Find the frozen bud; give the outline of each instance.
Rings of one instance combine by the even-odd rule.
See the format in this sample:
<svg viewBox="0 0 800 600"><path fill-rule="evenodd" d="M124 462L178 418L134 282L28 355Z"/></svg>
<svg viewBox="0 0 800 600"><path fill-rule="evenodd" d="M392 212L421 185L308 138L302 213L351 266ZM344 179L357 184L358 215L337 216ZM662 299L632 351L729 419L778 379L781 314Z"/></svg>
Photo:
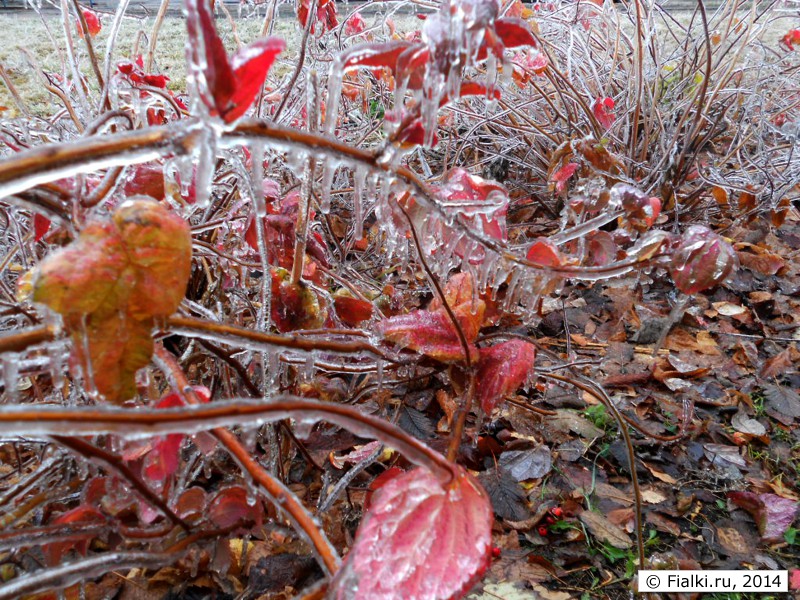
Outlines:
<svg viewBox="0 0 800 600"><path fill-rule="evenodd" d="M611 190L612 199L621 206L625 213L623 219L628 226L637 231L644 232L652 226L660 213L661 207L661 202L659 198L649 196L635 187L624 183L617 183Z"/></svg>
<svg viewBox="0 0 800 600"><path fill-rule="evenodd" d="M687 229L673 250L671 262L669 266L670 273L678 289L687 294L693 294L715 286L725 279L732 271L737 263L735 251L728 242L705 226L699 225L693 225Z"/></svg>

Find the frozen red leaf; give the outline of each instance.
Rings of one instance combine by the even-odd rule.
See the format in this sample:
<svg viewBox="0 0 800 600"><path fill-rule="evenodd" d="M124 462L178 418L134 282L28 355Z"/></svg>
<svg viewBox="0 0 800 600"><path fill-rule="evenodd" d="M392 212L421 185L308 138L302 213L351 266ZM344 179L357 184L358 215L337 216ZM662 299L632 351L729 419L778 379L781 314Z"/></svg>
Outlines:
<svg viewBox="0 0 800 600"><path fill-rule="evenodd" d="M335 4L334 0L317 0L316 5L316 11L313 17L314 21L311 26L312 34L317 32L317 23L321 23L322 31L328 31L336 27L338 23ZM303 28L307 26L313 0L298 0L296 9L298 20Z"/></svg>
<svg viewBox="0 0 800 600"><path fill-rule="evenodd" d="M756 521L759 533L765 542L775 542L782 541L784 532L793 524L800 508L800 504L796 501L773 494L757 494L745 491L728 492L728 498L739 507L749 512Z"/></svg>
<svg viewBox="0 0 800 600"><path fill-rule="evenodd" d="M191 235L187 222L153 200L136 199L124 202L113 214L111 220L90 221L75 242L45 257L32 274L33 298L61 314L74 341L73 352L83 375L110 402L122 402L135 394L134 374L149 362L153 347L152 334L155 317L167 317L175 311L184 295L191 269Z"/></svg>
<svg viewBox="0 0 800 600"><path fill-rule="evenodd" d="M476 176L461 168L455 168L447 172L444 177L444 182L436 191L444 199L449 210L459 217L462 223L477 233L484 235L499 241L507 241L506 215L508 210L509 199L507 190L499 183ZM459 246L455 252L461 257Z"/></svg>
<svg viewBox="0 0 800 600"><path fill-rule="evenodd" d="M552 174L549 181L554 184L556 192L561 193L565 191L567 182L574 174L577 170L579 166L577 163L567 163Z"/></svg>
<svg viewBox="0 0 800 600"><path fill-rule="evenodd" d="M530 27L527 22L519 18L511 17L497 19L494 24L494 29L497 35L503 43L505 48L512 48L524 46L536 46L536 40Z"/></svg>
<svg viewBox="0 0 800 600"><path fill-rule="evenodd" d="M461 597L484 572L491 558L491 534L493 512L486 493L477 481L459 466L459 477L444 487L431 472L420 468L395 476L376 492L358 530L354 544L331 585L330 596L338 600L443 600Z"/></svg>
<svg viewBox="0 0 800 600"><path fill-rule="evenodd" d="M354 12L347 20L345 24L345 35L350 36L361 34L366 28L366 23L360 12Z"/></svg>
<svg viewBox="0 0 800 600"><path fill-rule="evenodd" d="M222 490L215 495L208 504L206 511L209 520L216 526L222 528L231 527L237 524L251 524L259 528L263 519L264 513L262 503L241 486L233 486Z"/></svg>
<svg viewBox="0 0 800 600"><path fill-rule="evenodd" d="M794 50L794 44L800 44L800 29L791 29L787 34L782 37L781 42L788 50Z"/></svg>
<svg viewBox="0 0 800 600"><path fill-rule="evenodd" d="M94 37L101 31L102 25L97 13L91 10L81 8L81 12L85 21L90 37ZM77 28L78 34L82 39L85 35L82 24L80 19L77 19Z"/></svg>
<svg viewBox="0 0 800 600"><path fill-rule="evenodd" d="M252 104L266 79L268 73L276 58L285 48L285 42L277 37L258 40L236 52L233 56L231 62L236 83L236 89L229 101L231 108L223 115L225 122L231 122L241 117Z"/></svg>
<svg viewBox="0 0 800 600"><path fill-rule="evenodd" d="M655 222L661 212L661 200L656 197L650 196L633 186L623 183L617 183L610 189L610 196L615 201L626 211L622 221L629 227L641 233L648 230Z"/></svg>
<svg viewBox="0 0 800 600"><path fill-rule="evenodd" d="M46 217L36 212L33 217L34 237L35 241L39 241L45 236L49 229L51 225L51 221Z"/></svg>
<svg viewBox="0 0 800 600"><path fill-rule="evenodd" d="M538 238L530 247L526 255L527 260L541 267L557 267L563 265L563 258L555 245L545 238Z"/></svg>
<svg viewBox="0 0 800 600"><path fill-rule="evenodd" d="M592 105L592 112L597 120L605 129L609 129L612 125L616 118L613 112L615 105L615 103L613 99L609 97L597 98Z"/></svg>
<svg viewBox="0 0 800 600"><path fill-rule="evenodd" d="M131 173L124 185L123 189L126 196L141 195L145 195L162 201L165 197L165 182L162 164L154 163L143 163L132 168Z"/></svg>
<svg viewBox="0 0 800 600"><path fill-rule="evenodd" d="M52 521L52 525L63 525L75 529L80 529L80 525L96 524L105 523L106 517L94 507L83 504L60 515ZM90 540L87 538L53 543L44 545L43 549L47 564L52 566L60 564L65 554L72 549L77 550L82 556L86 554Z"/></svg>
<svg viewBox="0 0 800 600"><path fill-rule="evenodd" d="M186 2L188 35L192 42L188 45L191 62L196 66L202 66L208 94L202 94L204 101L212 113L229 123L239 118L249 109L262 86L276 57L285 47L283 40L276 38L267 38L259 40L237 51L230 61L223 43L216 30L209 4L200 0L190 0ZM204 57L198 54L204 49Z"/></svg>
<svg viewBox="0 0 800 600"><path fill-rule="evenodd" d="M329 455L329 459L334 468L341 470L348 464L356 464L363 461L373 454L376 450L382 446L382 442L374 441L356 448L350 452L342 456L336 456L333 452Z"/></svg>
<svg viewBox="0 0 800 600"><path fill-rule="evenodd" d="M430 304L427 310L417 310L404 315L399 315L382 322L381 327L385 337L389 340L432 357L443 362L456 362L464 359L463 347L451 318L438 296ZM486 309L486 303L474 290L474 279L470 273L459 273L453 275L445 285L443 292L447 302L461 328L470 350L470 355L473 360L477 359L477 350L472 344L476 338L482 325Z"/></svg>
<svg viewBox="0 0 800 600"><path fill-rule="evenodd" d="M272 272L272 296L271 307L272 319L279 331L286 332L301 329L315 329L323 325L324 319L316 294L303 282L292 282L289 272L281 268L274 268Z"/></svg>
<svg viewBox="0 0 800 600"><path fill-rule="evenodd" d="M438 311L416 310L407 314L394 316L382 322L380 328L385 338L402 346L429 356L443 362L456 362L465 360L463 348L456 330L448 314L443 310ZM471 345L478 333L476 328L472 327L464 331L469 346L470 354L473 359L477 358L477 349Z"/></svg>
<svg viewBox="0 0 800 600"><path fill-rule="evenodd" d="M687 294L693 294L715 286L724 280L733 270L737 263L736 253L729 243L706 227L701 225L693 225L686 230L674 250L669 267L670 273L678 289Z"/></svg>
<svg viewBox="0 0 800 600"><path fill-rule="evenodd" d="M383 43L366 43L351 47L345 55L343 65L344 69L351 69L360 67L371 68L387 68L394 71L397 66L399 56L413 45L409 42L397 40Z"/></svg>
<svg viewBox="0 0 800 600"><path fill-rule="evenodd" d="M344 324L355 327L362 322L371 319L373 312L373 306L370 302L341 293L334 294L334 307L337 315Z"/></svg>
<svg viewBox="0 0 800 600"><path fill-rule="evenodd" d="M513 339L487 348L481 348L477 371L478 390L477 397L484 412L489 415L497 405L509 394L516 391L529 377L533 369L536 352L536 348L532 343L517 339Z"/></svg>

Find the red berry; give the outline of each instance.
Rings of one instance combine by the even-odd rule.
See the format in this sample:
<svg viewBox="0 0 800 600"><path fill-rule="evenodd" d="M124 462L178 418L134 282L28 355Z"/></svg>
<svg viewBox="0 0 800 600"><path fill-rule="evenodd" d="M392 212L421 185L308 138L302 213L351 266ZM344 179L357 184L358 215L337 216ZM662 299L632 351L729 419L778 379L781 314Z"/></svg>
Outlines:
<svg viewBox="0 0 800 600"><path fill-rule="evenodd" d="M545 537L548 535L548 528L545 526L541 526L538 528L538 532L540 536Z"/></svg>
<svg viewBox="0 0 800 600"><path fill-rule="evenodd" d="M501 556L502 552L501 548L496 546L493 546L491 550L491 554L493 558L498 558Z"/></svg>
<svg viewBox="0 0 800 600"><path fill-rule="evenodd" d="M561 507L560 506L556 506L552 508L551 507L550 512L551 514L560 519L563 515L563 511Z"/></svg>

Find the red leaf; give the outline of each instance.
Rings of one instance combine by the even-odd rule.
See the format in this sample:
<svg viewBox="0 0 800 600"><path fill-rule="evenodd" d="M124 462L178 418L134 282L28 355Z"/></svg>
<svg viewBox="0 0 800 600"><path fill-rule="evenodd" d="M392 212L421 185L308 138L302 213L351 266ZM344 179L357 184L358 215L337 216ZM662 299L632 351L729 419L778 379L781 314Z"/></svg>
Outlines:
<svg viewBox="0 0 800 600"><path fill-rule="evenodd" d="M500 89L494 86L488 87L484 84L473 81L462 82L459 93L461 97L468 96L481 96L490 97L496 100L501 99L501 93Z"/></svg>
<svg viewBox="0 0 800 600"><path fill-rule="evenodd" d="M158 200L163 200L165 197L165 183L163 169L162 165L155 163L143 163L133 167L131 174L125 184L123 189L125 196L142 195L149 196Z"/></svg>
<svg viewBox="0 0 800 600"><path fill-rule="evenodd" d="M334 297L334 307L337 315L341 321L347 325L354 327L364 321L369 320L372 316L373 310L373 306L370 302L360 299L337 293Z"/></svg>
<svg viewBox="0 0 800 600"><path fill-rule="evenodd" d="M402 147L407 148L423 145L426 137L426 133L421 118L414 120L397 133L396 140ZM434 136L431 146L435 146L438 142L438 137L435 131Z"/></svg>
<svg viewBox="0 0 800 600"><path fill-rule="evenodd" d="M211 104L204 98L209 108L215 113L221 115L228 109L230 99L236 91L236 81L235 76L222 41L217 33L208 1L203 0L188 0L186 4L187 16L187 27L194 64L205 66L204 71L207 86L211 96ZM198 56L201 50L205 50L205 56Z"/></svg>
<svg viewBox="0 0 800 600"><path fill-rule="evenodd" d="M190 0L186 2L187 12L187 26L193 55L192 59L195 64L204 66L204 72L207 88L212 97L204 99L212 113L220 116L224 121L229 123L241 117L251 105L267 76L268 72L276 57L285 47L284 41L276 38L270 38L259 40L235 53L231 63L228 58L224 45L217 32L208 4L202 0ZM196 53L205 48L205 56L201 57Z"/></svg>
<svg viewBox="0 0 800 600"><path fill-rule="evenodd" d="M82 8L81 11L83 15L90 37L94 37L101 31L102 25L97 13L91 10ZM77 28L78 34L82 39L85 34L80 19L77 19Z"/></svg>
<svg viewBox="0 0 800 600"><path fill-rule="evenodd" d="M794 521L800 507L800 503L774 494L756 494L745 491L729 492L728 497L732 502L750 513L756 521L759 533L765 542L775 542L782 541L783 535Z"/></svg>
<svg viewBox="0 0 800 600"><path fill-rule="evenodd" d="M574 174L577 170L579 165L576 163L568 163L553 173L550 179L550 182L555 184L555 189L558 193L562 193L566 188L566 183Z"/></svg>
<svg viewBox="0 0 800 600"><path fill-rule="evenodd" d="M385 338L398 344L426 355L442 362L459 362L465 359L463 349L456 330L448 314L443 310L433 312L425 310L413 311L407 314L395 316L382 322L380 328ZM478 330L473 327L463 328L471 323L461 323L469 346L471 358L477 359L477 350L471 344L477 336Z"/></svg>
<svg viewBox="0 0 800 600"><path fill-rule="evenodd" d="M670 273L678 289L687 294L693 294L712 287L723 281L733 270L737 263L736 254L730 244L706 227L701 225L693 225L686 230L673 253L669 267Z"/></svg>
<svg viewBox="0 0 800 600"><path fill-rule="evenodd" d="M317 296L309 287L300 282L292 283L289 273L284 269L276 268L272 270L272 293L271 312L273 321L279 331L283 333L300 329L314 329L320 327L324 321L324 316L321 312Z"/></svg>
<svg viewBox="0 0 800 600"><path fill-rule="evenodd" d="M659 198L650 196L633 186L623 183L617 183L611 189L611 197L617 200L626 213L622 220L630 227L641 233L649 229L655 222L661 212L661 202Z"/></svg>
<svg viewBox="0 0 800 600"><path fill-rule="evenodd" d="M595 117L598 121L605 129L609 129L612 125L616 118L613 112L615 104L614 100L609 97L604 98L597 98L592 105L592 111Z"/></svg>
<svg viewBox="0 0 800 600"><path fill-rule="evenodd" d="M479 233L503 242L507 240L506 215L508 210L509 198L506 189L500 184L471 174L463 168L453 168L445 174L443 185L437 189L438 194L444 197L447 201L448 207L458 214L462 222Z"/></svg>
<svg viewBox="0 0 800 600"><path fill-rule="evenodd" d="M538 238L529 249L526 256L527 260L539 266L546 267L557 267L563 265L563 260L557 248L550 241L545 238Z"/></svg>
<svg viewBox="0 0 800 600"><path fill-rule="evenodd" d="M38 213L33 214L33 221L34 233L35 241L40 241L48 231L51 225L51 221L49 219Z"/></svg>
<svg viewBox="0 0 800 600"><path fill-rule="evenodd" d="M285 48L285 42L281 39L273 37L259 40L238 51L233 55L231 63L236 81L236 91L230 99L231 108L222 115L226 122L231 122L242 116L252 104L265 81L269 71L276 58Z"/></svg>
<svg viewBox="0 0 800 600"><path fill-rule="evenodd" d="M527 22L518 18L509 17L497 19L494 24L494 28L497 35L502 41L505 48L513 48L523 46L536 46L536 40Z"/></svg>
<svg viewBox="0 0 800 600"><path fill-rule="evenodd" d="M344 31L346 36L353 36L362 33L366 28L366 24L360 12L356 12L351 15L351 17L346 21Z"/></svg>
<svg viewBox="0 0 800 600"><path fill-rule="evenodd" d="M169 477L174 474L180 463L180 452L185 435L181 434L169 434L155 441L153 449L146 454L143 463L143 474L152 481L162 483Z"/></svg>
<svg viewBox="0 0 800 600"><path fill-rule="evenodd" d="M800 44L800 29L792 29L781 39L781 43L789 49L787 50L794 50L794 44Z"/></svg>
<svg viewBox="0 0 800 600"><path fill-rule="evenodd" d="M95 524L105 522L106 518L101 512L92 506L85 505L81 505L60 515L52 521L52 525L60 525L71 526L75 529L79 529L74 525L81 524ZM56 565L62 562L63 555L70 550L75 549L84 556L88 549L89 539L82 540L73 540L48 544L44 545L43 548L46 560L49 565Z"/></svg>
<svg viewBox="0 0 800 600"><path fill-rule="evenodd" d="M399 467L393 466L388 469L379 475L371 482L365 495L364 510L369 510L372 503L372 499L375 493L390 481L406 472Z"/></svg>
<svg viewBox="0 0 800 600"><path fill-rule="evenodd" d="M481 348L477 374L478 388L478 399L484 412L489 415L499 402L509 394L515 392L528 378L533 368L536 352L536 348L532 343L517 339L513 339L487 348Z"/></svg>
<svg viewBox="0 0 800 600"><path fill-rule="evenodd" d="M355 542L331 585L331 597L337 600L408 600L442 600L461 597L482 574L490 561L493 512L485 490L460 466L459 477L445 488L427 469L416 469L399 475L388 482L374 495L370 509L364 517L356 535Z"/></svg>
<svg viewBox="0 0 800 600"><path fill-rule="evenodd" d="M411 42L403 41L392 41L383 43L367 43L354 46L347 51L343 66L345 70L359 67L376 68L387 68L394 71L397 67L398 59L402 53L412 46Z"/></svg>
<svg viewBox="0 0 800 600"><path fill-rule="evenodd" d="M220 528L230 527L240 522L250 523L259 528L263 520L263 506L259 500L249 497L247 492L243 487L234 486L219 491L208 504L206 513L210 521Z"/></svg>
<svg viewBox="0 0 800 600"><path fill-rule="evenodd" d="M336 28L338 22L334 0L319 0L317 4L315 19L323 25L322 32ZM298 0L297 9L297 17L302 27L305 28L307 24L312 0ZM311 28L311 32L315 34L316 26L316 21Z"/></svg>

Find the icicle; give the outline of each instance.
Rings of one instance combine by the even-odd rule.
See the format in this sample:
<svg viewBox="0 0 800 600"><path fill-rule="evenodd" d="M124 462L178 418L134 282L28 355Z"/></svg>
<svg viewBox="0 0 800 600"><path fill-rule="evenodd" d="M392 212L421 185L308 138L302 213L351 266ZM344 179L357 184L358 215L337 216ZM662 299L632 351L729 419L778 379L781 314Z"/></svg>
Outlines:
<svg viewBox="0 0 800 600"><path fill-rule="evenodd" d="M264 178L263 177L264 171L263 167L264 159L264 148L262 143L258 142L254 142L250 144L251 159L252 163L251 169L252 179L252 191L256 217L264 218L267 214L267 210L263 187Z"/></svg>
<svg viewBox="0 0 800 600"><path fill-rule="evenodd" d="M328 80L328 92L325 127L324 132L331 136L335 134L335 129L338 116L338 110L342 91L344 71L341 54L332 62Z"/></svg>
<svg viewBox="0 0 800 600"><path fill-rule="evenodd" d="M210 126L203 126L199 132L199 136L195 141L193 156L196 166L195 178L196 206L201 209L207 208L210 202L216 160L217 142L217 132Z"/></svg>
<svg viewBox="0 0 800 600"><path fill-rule="evenodd" d="M323 168L320 195L320 201L319 205L320 211L324 214L329 214L331 205L331 194L337 169L337 165L330 159L324 159Z"/></svg>
<svg viewBox="0 0 800 600"><path fill-rule="evenodd" d="M3 382L5 390L5 397L15 403L18 399L19 371L19 365L16 355L5 355L2 360L3 378Z"/></svg>
<svg viewBox="0 0 800 600"><path fill-rule="evenodd" d="M310 382L313 380L315 369L316 355L313 351L308 353L306 357L304 362L301 376L306 382Z"/></svg>
<svg viewBox="0 0 800 600"><path fill-rule="evenodd" d="M376 382L378 387L378 391L381 391L383 389L384 371L384 367L383 362L379 357L376 363Z"/></svg>

